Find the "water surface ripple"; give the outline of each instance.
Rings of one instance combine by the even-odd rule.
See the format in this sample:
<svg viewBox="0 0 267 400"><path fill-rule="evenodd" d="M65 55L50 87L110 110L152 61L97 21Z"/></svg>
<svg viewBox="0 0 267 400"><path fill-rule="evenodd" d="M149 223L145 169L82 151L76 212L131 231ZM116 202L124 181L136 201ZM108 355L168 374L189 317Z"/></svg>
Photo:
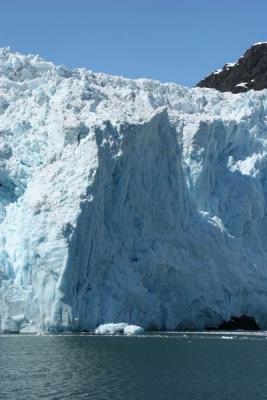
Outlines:
<svg viewBox="0 0 267 400"><path fill-rule="evenodd" d="M138 337L113 337L53 335L39 336L0 336L0 400L57 400L69 399L76 400L84 399L97 400L192 400L267 399L267 341L264 335L257 336L240 333L239 335L169 334Z"/></svg>

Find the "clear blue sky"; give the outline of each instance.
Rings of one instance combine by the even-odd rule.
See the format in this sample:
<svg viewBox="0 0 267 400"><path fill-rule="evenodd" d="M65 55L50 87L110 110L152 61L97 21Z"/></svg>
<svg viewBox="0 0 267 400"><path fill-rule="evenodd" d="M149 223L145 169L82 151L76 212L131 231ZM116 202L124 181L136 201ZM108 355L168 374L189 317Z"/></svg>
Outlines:
<svg viewBox="0 0 267 400"><path fill-rule="evenodd" d="M235 61L254 41L267 41L267 0L160 0L46 0L3 0L0 9L0 47L10 46L14 50L26 53L37 53L45 58L70 67L86 67L93 70L131 77L147 77L167 81L174 81L185 85L192 86L203 77L226 62Z"/></svg>

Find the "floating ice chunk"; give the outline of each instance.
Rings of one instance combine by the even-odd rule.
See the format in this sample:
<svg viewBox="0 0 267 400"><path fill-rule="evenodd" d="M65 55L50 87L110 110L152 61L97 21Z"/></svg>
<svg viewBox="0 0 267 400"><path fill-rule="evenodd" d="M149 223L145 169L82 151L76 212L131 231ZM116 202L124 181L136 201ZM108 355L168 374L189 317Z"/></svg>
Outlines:
<svg viewBox="0 0 267 400"><path fill-rule="evenodd" d="M137 335L142 334L144 333L144 329L142 327L135 325L127 325L124 329L124 334L129 336L132 335Z"/></svg>
<svg viewBox="0 0 267 400"><path fill-rule="evenodd" d="M109 334L117 334L134 335L141 334L145 331L142 327L135 325L129 325L126 323L110 323L108 324L103 324L97 327L95 331L96 334L108 335Z"/></svg>
<svg viewBox="0 0 267 400"><path fill-rule="evenodd" d="M129 324L125 323L109 323L107 324L103 324L99 326L95 329L95 333L98 334L106 335L107 334L115 334L124 333L124 328Z"/></svg>

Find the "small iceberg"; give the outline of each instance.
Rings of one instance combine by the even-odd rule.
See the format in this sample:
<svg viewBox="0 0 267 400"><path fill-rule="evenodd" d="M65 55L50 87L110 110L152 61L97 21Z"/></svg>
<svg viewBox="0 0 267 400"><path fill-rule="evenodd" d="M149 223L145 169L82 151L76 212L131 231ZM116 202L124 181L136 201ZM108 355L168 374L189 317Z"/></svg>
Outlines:
<svg viewBox="0 0 267 400"><path fill-rule="evenodd" d="M144 329L142 327L135 325L128 325L124 328L124 332L123 333L128 336L129 335L139 335L144 333Z"/></svg>
<svg viewBox="0 0 267 400"><path fill-rule="evenodd" d="M104 324L100 325L95 329L95 333L98 334L105 335L124 334L128 336L132 335L136 335L143 334L145 330L141 327L136 325L130 325L126 323L107 323L109 324Z"/></svg>

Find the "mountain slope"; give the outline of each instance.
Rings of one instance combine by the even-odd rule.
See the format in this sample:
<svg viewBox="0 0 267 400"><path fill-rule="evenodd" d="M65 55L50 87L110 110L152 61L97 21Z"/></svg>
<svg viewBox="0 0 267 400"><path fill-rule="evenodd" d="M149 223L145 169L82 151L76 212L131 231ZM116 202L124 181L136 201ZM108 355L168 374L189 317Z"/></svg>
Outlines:
<svg viewBox="0 0 267 400"><path fill-rule="evenodd" d="M258 91L267 88L267 42L257 43L247 50L241 58L237 62L224 65L223 69L214 72L210 75L199 82L196 86L216 89L222 92L242 93L252 89Z"/></svg>
<svg viewBox="0 0 267 400"><path fill-rule="evenodd" d="M266 91L236 95L198 88L190 89L143 79L133 80L94 73L82 69L71 71L44 61L38 56L24 56L2 48L0 55L0 206L0 311L2 331L31 330L45 329L50 331L94 329L99 323L123 321L160 329L201 329L218 324L234 315L248 315L254 317L261 327L267 327L267 261L266 226L267 172L266 168L267 110Z"/></svg>

